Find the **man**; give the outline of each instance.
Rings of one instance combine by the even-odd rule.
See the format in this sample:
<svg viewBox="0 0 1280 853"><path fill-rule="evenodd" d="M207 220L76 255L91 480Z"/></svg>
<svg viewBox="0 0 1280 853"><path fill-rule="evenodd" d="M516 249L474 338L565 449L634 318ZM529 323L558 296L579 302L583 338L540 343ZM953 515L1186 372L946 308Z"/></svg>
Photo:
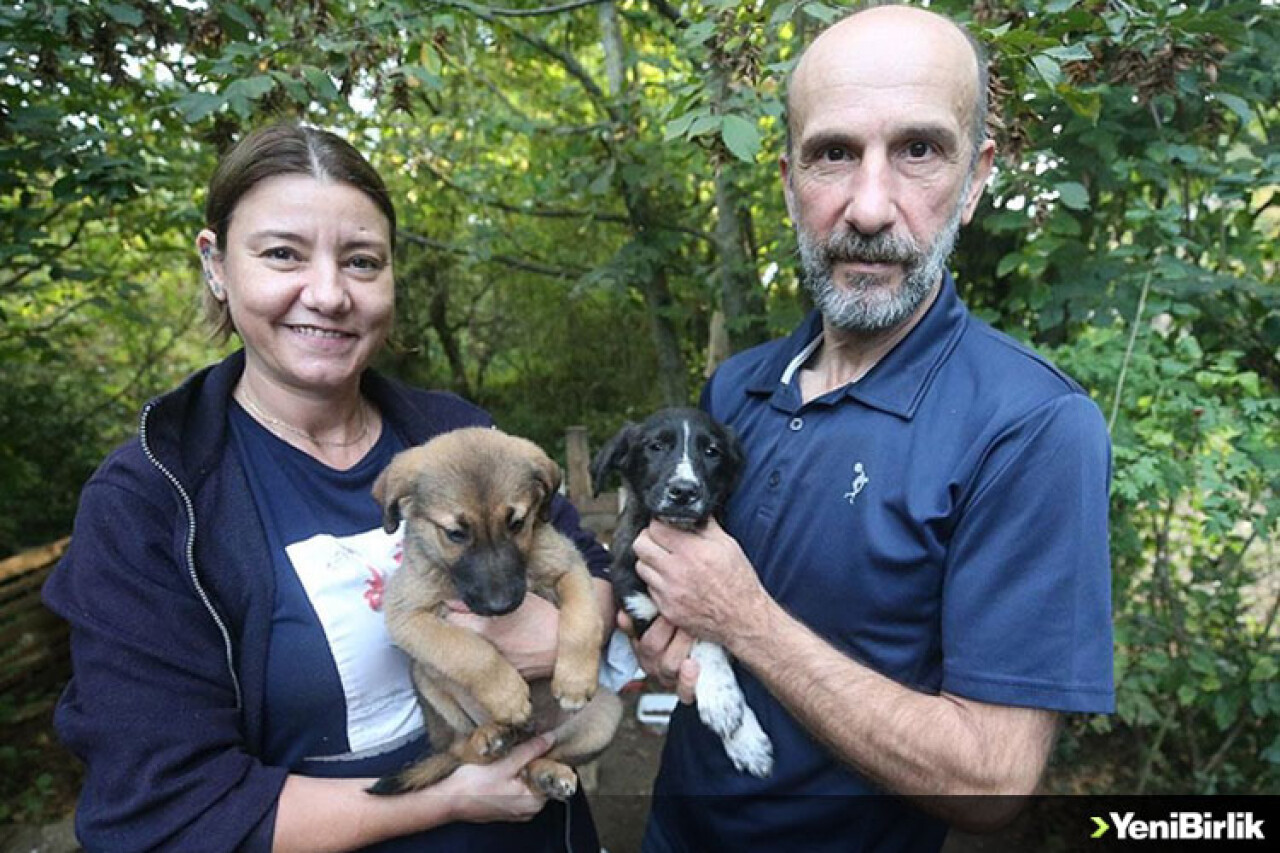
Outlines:
<svg viewBox="0 0 1280 853"><path fill-rule="evenodd" d="M673 715L645 841L646 851L937 850L950 822L972 830L998 825L1012 814L1018 795L1034 791L1051 750L1058 712L1108 712L1113 705L1107 525L1109 446L1103 418L1082 389L1046 361L967 314L945 266L959 227L970 222L993 164L994 143L985 137L985 61L974 43L954 22L922 10L888 5L855 13L821 34L798 62L788 90L789 144L780 166L788 209L797 229L805 281L819 309L792 335L726 361L704 390L703 406L739 432L749 466L720 526L692 534L654 523L636 542L639 570L664 615L637 646L645 667L677 683L686 701L698 673L686 656L692 636L721 642L739 662L746 697L774 742L776 767L764 781L733 770L715 738L686 706Z"/></svg>

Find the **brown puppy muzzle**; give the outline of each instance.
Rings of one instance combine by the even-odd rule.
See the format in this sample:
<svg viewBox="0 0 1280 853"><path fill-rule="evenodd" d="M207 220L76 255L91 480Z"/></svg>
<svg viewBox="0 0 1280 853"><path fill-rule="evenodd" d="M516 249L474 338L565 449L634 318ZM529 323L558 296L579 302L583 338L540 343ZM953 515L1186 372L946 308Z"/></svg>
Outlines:
<svg viewBox="0 0 1280 853"><path fill-rule="evenodd" d="M523 601L527 590L526 563L523 555L512 541L503 541L494 544L477 546L466 553L450 567L450 573L459 596L471 611L482 616L498 616L515 611Z"/></svg>

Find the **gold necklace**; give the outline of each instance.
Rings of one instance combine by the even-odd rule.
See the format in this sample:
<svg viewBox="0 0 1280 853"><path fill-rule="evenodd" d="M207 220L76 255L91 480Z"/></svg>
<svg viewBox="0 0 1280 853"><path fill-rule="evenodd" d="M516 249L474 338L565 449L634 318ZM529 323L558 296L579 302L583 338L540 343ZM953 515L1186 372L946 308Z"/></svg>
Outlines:
<svg viewBox="0 0 1280 853"><path fill-rule="evenodd" d="M369 420L365 404L362 398L360 402L361 430L355 438L343 441L320 440L304 430L291 425L266 413L252 399L245 388L241 386L240 390L243 401L254 415L269 427L277 427L306 440L319 447L345 448L353 446L363 441L369 433Z"/></svg>

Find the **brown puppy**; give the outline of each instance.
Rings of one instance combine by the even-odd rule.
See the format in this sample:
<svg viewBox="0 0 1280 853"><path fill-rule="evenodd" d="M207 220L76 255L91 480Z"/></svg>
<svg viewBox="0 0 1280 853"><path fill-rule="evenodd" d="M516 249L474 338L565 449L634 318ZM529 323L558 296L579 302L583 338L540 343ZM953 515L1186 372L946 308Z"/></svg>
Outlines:
<svg viewBox="0 0 1280 853"><path fill-rule="evenodd" d="M559 800L575 792L578 778L570 766L590 760L608 745L620 720L621 704L615 694L596 689L603 627L587 566L574 544L548 522L551 501L561 483L560 467L533 443L492 429L468 428L447 433L397 455L374 484L374 495L384 509L384 528L390 533L405 519L404 563L387 584L384 605L390 635L413 659L412 677L422 703L433 754L398 774L381 779L370 791L387 794L423 788L450 774L460 763L489 763L503 756L515 743L538 732L555 730L555 746L525 769L529 786ZM447 600L460 599L476 614L494 617L515 610L529 591L556 604L561 612L553 678L527 683L493 645L473 631L446 623Z"/></svg>

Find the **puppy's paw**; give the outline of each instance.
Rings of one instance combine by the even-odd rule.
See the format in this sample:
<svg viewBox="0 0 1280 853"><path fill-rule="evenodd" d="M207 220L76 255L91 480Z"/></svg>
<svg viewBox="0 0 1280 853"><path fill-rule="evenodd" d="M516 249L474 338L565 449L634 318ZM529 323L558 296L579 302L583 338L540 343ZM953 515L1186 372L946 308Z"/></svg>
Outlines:
<svg viewBox="0 0 1280 853"><path fill-rule="evenodd" d="M531 698L528 684L523 680L513 668L508 667L499 671L502 675L492 680L480 698L493 723L499 726L515 729L522 729L529 722L532 712Z"/></svg>
<svg viewBox="0 0 1280 853"><path fill-rule="evenodd" d="M597 669L583 666L574 666L556 665L551 686L553 695L557 700L561 709L568 711L578 711L585 707L593 697L598 686L598 678Z"/></svg>
<svg viewBox="0 0 1280 853"><path fill-rule="evenodd" d="M650 596L644 593L632 593L623 599L623 605L628 614L637 622L648 623L656 619L659 614L659 610Z"/></svg>
<svg viewBox="0 0 1280 853"><path fill-rule="evenodd" d="M468 738L462 759L465 763L484 764L490 763L504 756L518 740L516 733L509 728L490 722L477 727Z"/></svg>
<svg viewBox="0 0 1280 853"><path fill-rule="evenodd" d="M773 747L770 739L764 732L753 711L748 707L744 707L744 713L741 724L734 733L727 738L722 739L727 754L736 769L763 779L771 773L773 765Z"/></svg>
<svg viewBox="0 0 1280 853"><path fill-rule="evenodd" d="M525 779L530 788L540 792L552 800L567 801L576 792L578 785L578 778L573 768L551 759L540 758L532 760L524 771Z"/></svg>

